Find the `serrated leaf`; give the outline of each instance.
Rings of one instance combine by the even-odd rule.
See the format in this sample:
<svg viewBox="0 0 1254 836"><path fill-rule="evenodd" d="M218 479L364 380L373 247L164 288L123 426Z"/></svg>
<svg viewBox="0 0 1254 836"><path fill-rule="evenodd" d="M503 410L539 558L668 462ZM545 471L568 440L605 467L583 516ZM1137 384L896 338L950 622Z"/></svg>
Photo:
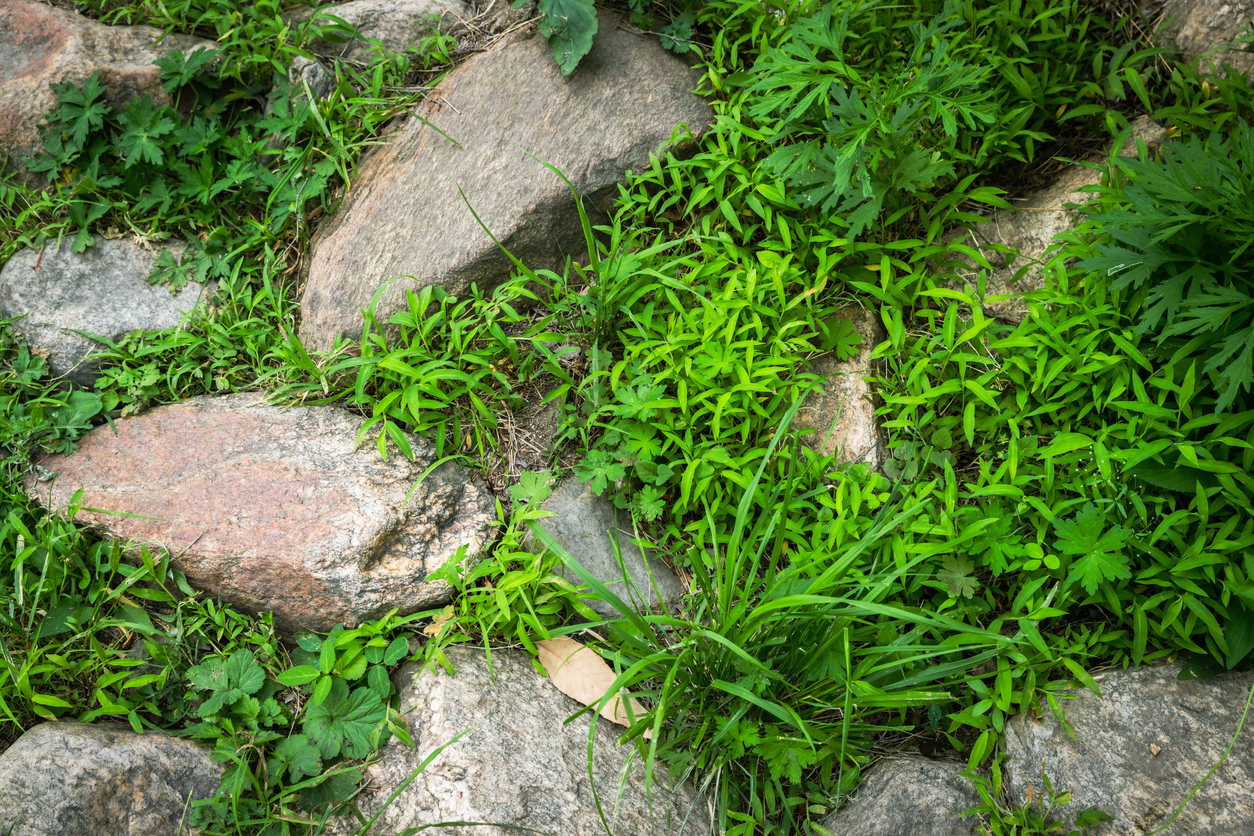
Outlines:
<svg viewBox="0 0 1254 836"><path fill-rule="evenodd" d="M267 768L272 781L278 780L286 770L289 775L288 783L297 783L305 777L320 774L322 767L321 760L317 749L305 734L296 734L279 742L273 751L273 756L267 761Z"/></svg>
<svg viewBox="0 0 1254 836"><path fill-rule="evenodd" d="M242 649L237 651L228 658L225 667L225 672L232 688L238 689L245 694L252 694L261 688L265 680L265 671L256 660L251 650Z"/></svg>
<svg viewBox="0 0 1254 836"><path fill-rule="evenodd" d="M539 0L538 9L540 16L539 31L547 40L552 54L563 74L568 75L574 70L581 58L590 51L598 24L593 0Z"/></svg>
<svg viewBox="0 0 1254 836"><path fill-rule="evenodd" d="M370 751L369 738L371 731L386 719L386 710L378 694L368 688L360 687L351 691L343 680L335 679L324 701L307 709L303 730L319 750L324 760L342 755L355 759L364 758Z"/></svg>
<svg viewBox="0 0 1254 836"><path fill-rule="evenodd" d="M937 576L954 598L969 598L973 597L979 585L974 575L974 564L970 559L952 554L945 556L942 562L942 568Z"/></svg>
<svg viewBox="0 0 1254 836"><path fill-rule="evenodd" d="M618 677L598 654L566 635L550 640L536 641L538 657L553 684L560 691L583 705L591 706L603 699ZM631 724L620 694L610 700L599 710L602 717L626 727ZM631 710L638 722L646 714L644 707L633 698L628 697Z"/></svg>

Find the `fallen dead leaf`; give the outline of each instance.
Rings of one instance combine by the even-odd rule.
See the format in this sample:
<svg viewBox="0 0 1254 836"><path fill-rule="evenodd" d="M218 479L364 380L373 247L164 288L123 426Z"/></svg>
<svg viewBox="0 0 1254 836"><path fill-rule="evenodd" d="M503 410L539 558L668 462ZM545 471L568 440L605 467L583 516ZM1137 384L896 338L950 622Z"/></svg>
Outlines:
<svg viewBox="0 0 1254 836"><path fill-rule="evenodd" d="M617 678L614 672L598 654L567 635L555 639L536 642L540 662L559 691L586 706L592 705L602 699ZM604 718L624 726L630 726L626 707L619 696L607 702L600 712ZM638 701L628 696L631 710L637 719L647 712ZM644 736L651 739L651 730L647 730Z"/></svg>

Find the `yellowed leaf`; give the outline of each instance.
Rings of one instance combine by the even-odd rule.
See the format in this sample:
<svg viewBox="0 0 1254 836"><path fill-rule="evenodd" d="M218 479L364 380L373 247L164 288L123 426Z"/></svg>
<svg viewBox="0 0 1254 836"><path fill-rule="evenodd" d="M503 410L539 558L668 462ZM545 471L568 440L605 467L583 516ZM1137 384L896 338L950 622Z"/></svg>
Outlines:
<svg viewBox="0 0 1254 836"><path fill-rule="evenodd" d="M423 628L423 634L433 637L438 636L444 624L452 618L453 614L453 606L449 605L434 617L432 623Z"/></svg>
<svg viewBox="0 0 1254 836"><path fill-rule="evenodd" d="M550 679L558 690L587 707L602 699L617 678L614 672L598 654L567 635L553 639L536 642L539 659ZM646 712L643 706L624 692L606 703L599 713L605 718L624 726L630 726L627 709L622 703L622 696L627 696L634 716L639 720ZM646 731L645 738L651 738L651 731Z"/></svg>

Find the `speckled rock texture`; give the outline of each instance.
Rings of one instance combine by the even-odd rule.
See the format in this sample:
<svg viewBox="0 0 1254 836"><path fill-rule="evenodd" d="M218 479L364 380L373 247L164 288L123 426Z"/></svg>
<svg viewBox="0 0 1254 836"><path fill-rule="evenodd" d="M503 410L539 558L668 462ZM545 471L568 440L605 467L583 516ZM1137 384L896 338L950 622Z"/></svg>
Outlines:
<svg viewBox="0 0 1254 836"><path fill-rule="evenodd" d="M1161 30L1160 37L1177 43L1187 61L1192 62L1206 54L1198 69L1204 73L1209 72L1211 63L1220 72L1227 64L1239 74L1250 77L1254 70L1254 49L1249 44L1241 45L1232 42L1249 27L1254 19L1254 2L1250 0L1166 0L1160 19L1170 22Z"/></svg>
<svg viewBox="0 0 1254 836"><path fill-rule="evenodd" d="M878 470L885 459L885 439L874 414L879 405L871 385L866 379L875 373L871 359L872 350L887 337L877 309L852 306L841 310L834 318L850 322L863 339L858 353L847 361L840 361L833 353L816 358L808 370L826 378L826 382L810 394L794 418L793 426L799 429L811 428L816 431L802 440L805 444L823 455L837 455L840 462L863 463Z"/></svg>
<svg viewBox="0 0 1254 836"><path fill-rule="evenodd" d="M400 52L421 47L423 39L437 32L448 34L464 27L464 21L474 16L471 6L461 0L352 0L326 10L354 26L364 39L379 39L387 49ZM339 43L326 40L314 40L311 45L312 50L324 55L360 61L367 60L371 44L365 41L355 40ZM304 20L312 16L314 9L308 8L295 11L288 17L292 20ZM437 16L439 20L432 20L431 15Z"/></svg>
<svg viewBox="0 0 1254 836"><path fill-rule="evenodd" d="M674 613L683 595L683 588L673 571L662 561L642 554L641 549L630 541L636 538L629 512L618 510L611 501L593 493L589 484L568 476L558 484L540 507L555 514L539 521L540 526L573 558L626 603L646 611L663 607ZM604 618L621 617L609 602L585 598L585 603ZM615 555L611 536L616 536L622 560L621 565ZM572 583L583 583L574 573L564 573Z"/></svg>
<svg viewBox="0 0 1254 836"><path fill-rule="evenodd" d="M66 10L27 0L0 0L0 160L9 155L8 171L25 171L20 162L43 148L38 128L47 112L56 104L56 96L49 84L63 82L82 83L95 71L108 90L105 98L110 106L119 107L138 95L149 94L156 100L168 102L154 60L178 49L186 53L198 47L214 47L211 41L173 33L162 38L162 30L144 26L107 26Z"/></svg>
<svg viewBox="0 0 1254 836"><path fill-rule="evenodd" d="M188 801L216 796L223 766L210 759L209 751L186 739L177 739L153 732L138 736L129 727L82 724L74 722L50 722L32 727L0 756L0 832L10 836L85 836L89 834L139 836L171 836L180 831L181 818Z"/></svg>
<svg viewBox="0 0 1254 836"><path fill-rule="evenodd" d="M975 836L984 832L979 826L983 822L979 816L961 817L961 813L979 804L980 797L971 780L961 776L965 765L918 758L884 760L874 766L851 800L822 824L835 836Z"/></svg>
<svg viewBox="0 0 1254 836"><path fill-rule="evenodd" d="M76 489L84 488L83 507L138 514L148 519L80 511L77 519L123 540L164 546L194 586L246 610L272 613L281 631L316 630L378 618L394 607L404 614L447 603L452 589L444 582L424 579L466 545L472 558L495 535L495 502L483 484L447 462L430 473L405 503L406 494L436 457L430 442L413 437L414 462L393 449L385 462L369 441L352 450L362 418L337 407L274 407L256 393L194 399L117 422L117 433L105 426L88 433L72 456L44 458L39 466L57 475L51 483L27 479L27 491L52 509L63 510Z"/></svg>
<svg viewBox="0 0 1254 836"><path fill-rule="evenodd" d="M536 672L524 651L510 649L493 651L491 671L481 648L451 647L446 653L456 672L452 677L443 670L416 676L421 666L411 662L394 676L402 706L413 707L406 714L418 751L413 751L393 740L382 749L378 762L367 768L368 788L357 801L368 818L429 753L468 728L473 730L443 753L401 793L375 826L380 833L396 833L407 828L443 821L483 822L512 825L561 836L606 836L596 808L588 772L589 713L563 726L563 722L583 707L558 691L547 678ZM593 772L596 790L614 836L707 836L711 830L704 800L696 801L687 785L673 791L657 783L651 788L651 815L638 754L620 800L616 803L623 769L631 748L618 745L615 725L600 721L594 733ZM510 836L517 832L498 827L440 828L448 836Z"/></svg>
<svg viewBox="0 0 1254 836"><path fill-rule="evenodd" d="M14 324L34 349L46 353L51 371L82 387L93 386L100 362L83 358L105 347L72 331L83 330L116 341L137 329L154 330L177 327L186 313L205 300L205 287L191 282L172 295L168 286L149 284L147 278L157 255L125 239L109 240L96 235L93 245L81 253L73 253L68 237L57 244L52 240L41 250L28 248L17 253L0 271L0 317L26 316Z"/></svg>
<svg viewBox="0 0 1254 836"><path fill-rule="evenodd" d="M1082 219L1078 211L1065 208L1065 204L1084 204L1092 195L1077 190L1101 182L1101 171L1074 164L1049 187L1029 194L1015 204L1015 210L995 210L987 222L973 225L965 243L980 252L994 268L986 279L984 310L986 314L1015 325L1027 317L1028 305L1021 295L1046 288L1045 255L1054 245L1054 237L1070 230ZM1164 129L1146 117L1134 122L1132 137L1120 152L1125 156L1134 156L1137 152L1136 138L1143 139L1151 151L1166 137ZM972 294L978 286L979 269L963 257L966 267L958 270ZM987 247L997 244L1005 245L1018 252L1018 256L991 251ZM1015 277L1021 270L1023 274L1016 282Z"/></svg>
<svg viewBox="0 0 1254 836"><path fill-rule="evenodd" d="M1103 699L1086 690L1075 692L1076 699L1062 701L1064 715L1078 738L1070 740L1042 700L1038 720L1026 713L1006 723L1004 777L1010 797L1018 803L1026 802L1029 784L1039 797L1043 763L1056 791L1070 790L1073 801L1059 811L1073 816L1093 805L1115 818L1091 829L1092 836L1141 836L1165 824L1196 783L1201 780L1222 755L1234 736L1254 677L1250 672L1182 682L1177 679L1179 664L1097 674ZM1195 836L1248 836L1254 832L1254 729L1247 723L1227 760L1191 800L1168 833Z"/></svg>
<svg viewBox="0 0 1254 836"><path fill-rule="evenodd" d="M693 92L700 75L660 46L656 36L637 35L618 27L616 15L602 12L594 47L570 76L562 76L543 38L536 36L478 55L447 75L419 114L460 144L455 145L416 117L408 120L362 162L359 177L341 207L316 233L302 305L301 337L305 345L328 350L339 333L355 339L362 331L361 311L388 280L402 276L383 293L376 312L382 322L404 307L407 290L435 284L460 297L474 284L485 291L508 278L513 265L474 218L458 188L492 234L531 268L560 268L567 256L586 258L586 249L572 191L539 160L564 171L595 215L608 207L627 169L639 170L682 124L698 135L712 120L711 108Z"/></svg>

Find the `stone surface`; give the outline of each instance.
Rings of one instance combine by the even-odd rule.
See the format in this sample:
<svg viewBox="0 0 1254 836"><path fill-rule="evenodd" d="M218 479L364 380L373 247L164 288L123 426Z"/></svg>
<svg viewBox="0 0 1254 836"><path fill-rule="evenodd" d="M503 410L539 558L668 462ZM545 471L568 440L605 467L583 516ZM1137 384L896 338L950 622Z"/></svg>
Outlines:
<svg viewBox="0 0 1254 836"><path fill-rule="evenodd" d="M117 422L116 435L107 425L88 433L72 456L45 458L39 465L58 476L51 484L28 477L26 490L50 508L63 509L76 489L84 488L83 507L143 515L149 519L80 512L77 519L125 541L161 544L174 554L173 562L195 587L252 612L272 611L281 630L328 630L336 625L378 618L394 607L404 614L447 603L451 590L445 582L424 579L466 544L472 557L493 537L496 518L494 500L482 484L448 462L433 470L405 502L406 494L435 458L433 446L413 437L414 462L393 449L385 462L369 439L356 452L352 449L363 418L333 406L274 408L256 393L194 399Z"/></svg>
<svg viewBox="0 0 1254 836"><path fill-rule="evenodd" d="M24 171L20 161L43 149L38 127L46 114L56 103L56 96L48 84L63 82L83 83L94 71L108 89L107 104L120 107L136 96L146 94L168 103L154 60L176 50L187 52L198 47L213 47L212 42L180 34L168 34L158 45L162 30L144 26L107 26L68 11L40 3L23 0L0 0L0 162L8 154L8 171Z"/></svg>
<svg viewBox="0 0 1254 836"><path fill-rule="evenodd" d="M1081 218L1079 211L1065 208L1065 204L1084 204L1092 195L1077 190L1101 182L1101 171L1073 164L1049 187L1028 194L1011 210L995 210L987 222L972 225L965 243L982 253L994 269L986 278L984 310L986 314L1016 325L1028 315L1028 304L1018 295L1042 289L1046 286L1044 255L1053 247L1055 236L1073 228ZM1134 156L1137 152L1136 138L1143 139L1151 150L1166 137L1164 129L1147 118L1140 118L1133 125L1133 136L1121 150L1122 156ZM957 270L972 293L978 286L979 268L962 256L961 261L968 266ZM1003 244L1019 252L1018 257L986 249L993 244ZM1016 283L1015 274L1027 267L1022 277ZM1003 300L989 301L992 296L1009 296Z"/></svg>
<svg viewBox="0 0 1254 836"><path fill-rule="evenodd" d="M662 604L673 613L678 606L683 594L683 588L671 569L663 562L641 553L641 548L631 543L635 537L630 513L616 509L612 502L593 493L589 484L569 476L558 483L551 494L541 505L541 509L552 512L556 515L540 520L541 527L571 556L622 600L641 609L653 609ZM602 600L583 599L592 609L605 618L621 617L611 604ZM616 532L622 563L615 557L610 531ZM567 576L572 583L583 583L570 572Z"/></svg>
<svg viewBox="0 0 1254 836"><path fill-rule="evenodd" d="M980 797L971 780L960 775L966 768L961 764L916 758L885 760L875 765L850 801L822 824L836 836L972 836L983 833L979 816L961 817L961 813L979 804Z"/></svg>
<svg viewBox="0 0 1254 836"><path fill-rule="evenodd" d="M849 321L863 338L858 354L846 361L839 361L834 353L817 358L811 365L809 371L827 378L826 383L811 393L792 421L795 428L811 428L816 431L802 440L805 444L823 455L837 455L840 462L863 463L877 470L885 459L884 440L874 414L877 407L875 394L865 378L874 373L871 354L877 344L883 341L887 335L876 309L852 306L839 312L834 319Z"/></svg>
<svg viewBox="0 0 1254 836"><path fill-rule="evenodd" d="M169 737L155 732L137 735L129 727L94 725L71 722L47 722L33 727L0 756L0 832L14 836L83 836L87 834L126 834L130 836L169 836L180 831L181 818L188 801L216 796L223 766L210 759L209 751L188 740Z"/></svg>
<svg viewBox="0 0 1254 836"><path fill-rule="evenodd" d="M1206 55L1199 68L1206 73L1211 63L1221 71L1226 63L1239 73L1250 77L1254 70L1254 52L1249 44L1233 45L1234 40L1249 29L1254 19L1254 2L1250 0L1166 0L1161 19L1171 21L1161 32L1162 36L1178 44L1186 61L1193 62Z"/></svg>
<svg viewBox="0 0 1254 836"><path fill-rule="evenodd" d="M396 833L406 828L443 821L485 822L511 825L563 836L606 836L593 799L588 767L589 713L565 725L563 721L582 708L534 670L527 654L515 649L493 650L491 671L481 648L453 647L446 651L456 675L440 670L417 675L420 666L411 662L393 677L410 724L416 752L394 741L383 747L378 762L366 769L370 788L357 799L368 818L429 753L465 730L472 731L445 751L405 789L375 825L379 833ZM692 790L685 785L674 792L656 783L651 789L651 817L638 754L620 801L615 805L624 764L632 749L617 744L617 727L601 719L594 733L593 773L596 790L614 836L704 836L711 831L703 800L694 804ZM518 832L497 827L439 829L450 836L506 836Z"/></svg>
<svg viewBox="0 0 1254 836"><path fill-rule="evenodd" d="M124 239L109 240L96 236L93 245L80 254L72 252L69 238L48 242L42 250L28 249L18 252L0 271L0 317L26 316L14 324L34 349L46 352L51 371L81 386L92 387L100 362L83 360L88 355L105 347L72 331L81 329L115 342L136 329L155 330L177 327L185 315L203 300L206 288L190 282L173 295L168 286L148 284L147 278L157 254Z"/></svg>
<svg viewBox="0 0 1254 836"><path fill-rule="evenodd" d="M1165 824L1192 788L1220 758L1235 734L1254 676L1248 673L1182 682L1176 679L1180 664L1097 674L1103 698L1081 689L1074 700L1062 700L1063 712L1078 740L1068 738L1042 699L1038 719L1026 713L1006 723L1004 776L1009 795L1017 804L1026 802L1029 784L1035 798L1040 795L1042 763L1056 791L1071 791L1072 803L1059 811L1073 816L1089 806L1096 806L1115 818L1092 829L1092 836L1141 836ZM1254 832L1254 729L1247 723L1227 760L1191 800L1168 832L1196 836L1246 836Z"/></svg>
<svg viewBox="0 0 1254 836"><path fill-rule="evenodd" d="M288 71L289 84L302 86L307 83L315 98L319 100L324 99L331 93L335 85L335 79L320 62L297 55L292 61Z"/></svg>
<svg viewBox="0 0 1254 836"><path fill-rule="evenodd" d="M464 26L463 21L474 16L471 7L461 0L352 0L326 10L354 26L363 38L380 40L387 49L400 52L410 48L419 49L423 40L436 32L449 34ZM325 40L314 40L310 49L321 54L353 60L366 60L371 44L354 39L341 44ZM289 16L293 20L304 20L312 16L314 10L310 8L296 11ZM431 20L432 15L439 17L438 21Z"/></svg>
<svg viewBox="0 0 1254 836"><path fill-rule="evenodd" d="M526 152L559 168L572 181L590 209L606 209L627 169L640 169L681 123L699 134L713 117L709 105L693 94L698 74L662 48L655 36L636 35L618 28L614 15L603 13L594 47L570 76L562 76L543 38L537 36L479 55L448 74L419 114L461 144L455 145L418 119L407 119L386 145L371 152L360 166L360 175L340 209L316 234L302 306L301 336L306 346L329 349L338 333L356 339L362 330L362 311L385 281L403 275L383 294L376 313L383 322L403 307L406 291L437 283L457 297L475 283L484 291L508 278L512 265L477 222L460 195L459 186L488 229L521 260L534 268L560 268L567 256L587 255L573 196L565 183Z"/></svg>

